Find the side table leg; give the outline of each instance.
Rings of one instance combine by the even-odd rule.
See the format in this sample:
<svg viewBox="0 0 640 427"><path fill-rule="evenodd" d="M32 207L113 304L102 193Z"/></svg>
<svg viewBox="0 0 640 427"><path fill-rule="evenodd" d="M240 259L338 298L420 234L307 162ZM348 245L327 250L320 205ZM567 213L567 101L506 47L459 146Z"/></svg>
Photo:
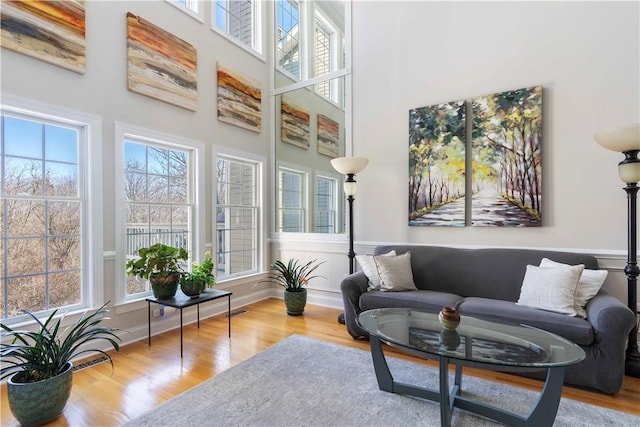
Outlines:
<svg viewBox="0 0 640 427"><path fill-rule="evenodd" d="M201 304L196 304L197 308L197 326L199 330L200 325L199 320L200 322L200 316L199 305Z"/></svg>
<svg viewBox="0 0 640 427"><path fill-rule="evenodd" d="M150 307L150 303L148 300L148 346L152 345L151 344L151 314Z"/></svg>
<svg viewBox="0 0 640 427"><path fill-rule="evenodd" d="M228 334L230 338L231 336L231 302L230 300L231 296L229 293L228 298Z"/></svg>
<svg viewBox="0 0 640 427"><path fill-rule="evenodd" d="M183 356L183 311L181 307L180 310L180 339L181 355L181 359Z"/></svg>

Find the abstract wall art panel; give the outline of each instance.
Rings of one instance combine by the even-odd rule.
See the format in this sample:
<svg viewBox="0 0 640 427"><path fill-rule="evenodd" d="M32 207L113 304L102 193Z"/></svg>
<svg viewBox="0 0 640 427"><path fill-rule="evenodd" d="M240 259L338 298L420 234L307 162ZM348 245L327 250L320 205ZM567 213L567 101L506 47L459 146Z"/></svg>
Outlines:
<svg viewBox="0 0 640 427"><path fill-rule="evenodd" d="M528 88L512 90L472 99L473 124L472 135L472 187L473 191L471 215L472 226L541 227L542 171L541 151L542 137L542 85Z"/></svg>
<svg viewBox="0 0 640 427"><path fill-rule="evenodd" d="M308 110L296 105L283 97L281 101L281 137L282 141L302 148L309 149L310 145L310 114Z"/></svg>
<svg viewBox="0 0 640 427"><path fill-rule="evenodd" d="M85 8L84 1L3 1L0 10L1 28L0 45L4 47L83 74L86 68L85 59L86 42L85 37Z"/></svg>
<svg viewBox="0 0 640 427"><path fill-rule="evenodd" d="M322 114L317 114L317 143L318 141L317 149L318 153L334 158L338 158L339 148L339 133L340 127L339 123L328 117Z"/></svg>
<svg viewBox="0 0 640 427"><path fill-rule="evenodd" d="M128 89L134 92L194 111L197 111L197 51L194 46L142 18L131 13L127 13L127 34L128 74Z"/></svg>
<svg viewBox="0 0 640 427"><path fill-rule="evenodd" d="M465 119L465 100L457 101L413 109L409 111L409 198L408 202L409 226L465 226Z"/></svg>
<svg viewBox="0 0 640 427"><path fill-rule="evenodd" d="M260 82L249 78L218 63L217 68L217 116L220 121L238 126L256 132L260 132L261 128L261 87Z"/></svg>

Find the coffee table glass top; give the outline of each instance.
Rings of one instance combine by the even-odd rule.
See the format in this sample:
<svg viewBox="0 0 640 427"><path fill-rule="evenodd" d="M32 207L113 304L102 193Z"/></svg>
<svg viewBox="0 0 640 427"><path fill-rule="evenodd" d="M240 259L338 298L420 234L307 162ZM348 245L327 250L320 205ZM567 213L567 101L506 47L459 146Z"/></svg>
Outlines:
<svg viewBox="0 0 640 427"><path fill-rule="evenodd" d="M417 310L400 308L384 308L361 312L357 321L363 329L388 344L419 355L426 353L472 362L519 367L536 367L547 368L557 366L564 366L579 362L585 358L585 353L579 346L563 338L546 331L524 325L505 324L461 315L461 322L455 330L445 330L439 322L438 315Z"/></svg>

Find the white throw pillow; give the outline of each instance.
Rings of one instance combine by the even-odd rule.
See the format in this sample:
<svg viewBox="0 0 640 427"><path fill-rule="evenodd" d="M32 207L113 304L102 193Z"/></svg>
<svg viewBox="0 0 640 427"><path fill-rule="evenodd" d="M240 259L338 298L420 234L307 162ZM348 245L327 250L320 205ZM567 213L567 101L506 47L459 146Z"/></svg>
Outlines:
<svg viewBox="0 0 640 427"><path fill-rule="evenodd" d="M373 258L373 255L356 255L356 259L360 267L363 272L367 277L369 281L369 285L368 290L380 290L380 276L377 269L376 264ZM395 256L396 254L395 250L391 250L390 252L380 255L383 256Z"/></svg>
<svg viewBox="0 0 640 427"><path fill-rule="evenodd" d="M536 266L527 265L525 276L523 282L519 299L516 304L555 312L574 316L578 315L575 308L575 294L579 278L584 269L584 265L572 266L563 266L551 268L544 268Z"/></svg>
<svg viewBox="0 0 640 427"><path fill-rule="evenodd" d="M575 295L575 299L577 315L586 319L586 312L584 308L590 299L594 297L599 291L608 275L608 270L598 270L584 269L580 277ZM568 264L559 263L543 257L539 267L547 267L568 266Z"/></svg>
<svg viewBox="0 0 640 427"><path fill-rule="evenodd" d="M409 251L403 254L396 256L373 256L381 279L381 291L405 291L417 289L413 280L411 264L411 255Z"/></svg>

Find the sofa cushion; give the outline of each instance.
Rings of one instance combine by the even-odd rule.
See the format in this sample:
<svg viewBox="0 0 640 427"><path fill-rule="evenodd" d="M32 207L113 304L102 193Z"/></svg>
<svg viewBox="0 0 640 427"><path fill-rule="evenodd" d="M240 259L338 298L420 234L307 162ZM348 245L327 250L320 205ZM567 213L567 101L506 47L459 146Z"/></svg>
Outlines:
<svg viewBox="0 0 640 427"><path fill-rule="evenodd" d="M429 312L437 313L445 306L449 306L453 307L463 298L457 295L448 293L421 290L406 292L394 292L394 293L379 291L372 291L366 292L360 296L359 304L362 311L372 309L391 307L392 308L409 308L418 309Z"/></svg>
<svg viewBox="0 0 640 427"><path fill-rule="evenodd" d="M389 245L376 247L373 254L380 254L395 250L398 255L411 250L412 270L415 284L418 289L445 292L461 295L505 300L514 302L518 299L526 265L539 265L543 257L567 264L584 264L585 268L598 269L596 257L586 254L562 252L546 250L492 248L468 249L422 245Z"/></svg>
<svg viewBox="0 0 640 427"><path fill-rule="evenodd" d="M580 317L571 317L566 315L517 305L512 302L474 297L464 298L458 309L462 316L469 316L509 323L517 323L532 326L561 336L580 345L592 345L594 338L594 333L590 322Z"/></svg>
<svg viewBox="0 0 640 427"><path fill-rule="evenodd" d="M565 265L556 267L544 268L531 265L527 265L524 279L522 284L520 296L517 303L519 305L556 312L573 316L577 316L575 300L575 294L580 276L585 266L581 264L577 266L571 266Z"/></svg>
<svg viewBox="0 0 640 427"><path fill-rule="evenodd" d="M606 279L608 274L608 270L598 270L584 269L579 280L575 295L575 308L578 316L586 318L586 312L584 308L590 299L594 297L598 292ZM548 267L563 266L568 264L559 263L544 257L540 263L540 267Z"/></svg>
<svg viewBox="0 0 640 427"><path fill-rule="evenodd" d="M375 290L380 289L381 281L373 255L356 255L356 259L361 269L367 277L369 281L369 286L368 290ZM381 254L381 256L395 256L396 252L392 250L384 254Z"/></svg>
<svg viewBox="0 0 640 427"><path fill-rule="evenodd" d="M397 256L374 256L374 260L380 277L380 290L385 291L411 291L416 290L413 278L411 266L411 252L406 252L405 254Z"/></svg>

